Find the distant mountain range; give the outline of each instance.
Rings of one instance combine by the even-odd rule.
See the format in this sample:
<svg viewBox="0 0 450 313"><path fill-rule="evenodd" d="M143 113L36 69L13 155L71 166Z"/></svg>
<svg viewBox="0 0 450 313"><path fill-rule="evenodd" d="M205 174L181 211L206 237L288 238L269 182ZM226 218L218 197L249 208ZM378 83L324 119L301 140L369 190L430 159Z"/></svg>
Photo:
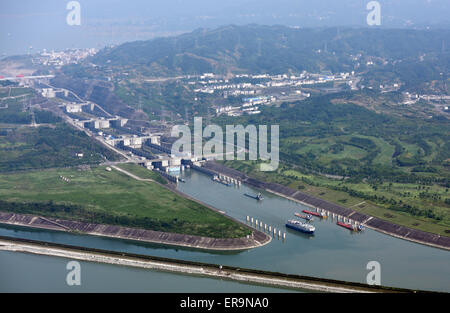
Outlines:
<svg viewBox="0 0 450 313"><path fill-rule="evenodd" d="M69 11L65 8L68 1L52 0L45 1L27 1L25 6L23 1L2 1L0 25L2 31L0 37L0 55L21 54L45 49L84 48L92 47L101 48L106 45L122 43L132 40L140 40L184 33L201 27L212 28L232 24L241 25L252 24L297 26L304 27L367 26L366 19L369 12L366 7L370 0L254 0L229 0L225 1L203 0L167 0L163 1L151 0L108 0L82 1L82 27L67 26L66 17ZM378 0L381 6L381 28L450 28L450 2L446 0Z"/></svg>
<svg viewBox="0 0 450 313"><path fill-rule="evenodd" d="M355 28L296 28L281 26L265 26L255 25L237 26L231 25L212 30L200 29L179 36L142 41L129 42L115 47L101 50L91 61L96 64L112 67L132 67L147 75L161 76L183 74L198 74L207 72L224 73L235 72L267 73L272 74L303 71L318 72L330 71L337 72L356 70L361 71L377 68L393 71L402 64L427 64L428 71L436 72L440 71L449 72L450 30L422 30Z"/></svg>

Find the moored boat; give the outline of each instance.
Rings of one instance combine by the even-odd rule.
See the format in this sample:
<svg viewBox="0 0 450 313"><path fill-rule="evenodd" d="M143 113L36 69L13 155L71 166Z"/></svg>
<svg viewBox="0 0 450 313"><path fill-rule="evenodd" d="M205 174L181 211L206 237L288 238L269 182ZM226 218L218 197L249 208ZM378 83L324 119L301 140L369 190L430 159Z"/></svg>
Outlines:
<svg viewBox="0 0 450 313"><path fill-rule="evenodd" d="M305 215L298 213L294 213L294 215L300 218L304 219L308 221L312 221L314 220L312 216L313 215L307 214L309 215Z"/></svg>
<svg viewBox="0 0 450 313"><path fill-rule="evenodd" d="M263 198L261 193L256 194L258 195L254 195L246 193L244 195L251 198L258 200L262 200L265 198Z"/></svg>
<svg viewBox="0 0 450 313"><path fill-rule="evenodd" d="M352 231L362 231L364 229L362 225L358 225L358 226L350 224L351 223L346 223L338 221L337 224L339 226L343 227Z"/></svg>
<svg viewBox="0 0 450 313"><path fill-rule="evenodd" d="M328 216L324 213L315 212L307 210L302 210L302 212L307 214L316 216L322 218L327 218Z"/></svg>
<svg viewBox="0 0 450 313"><path fill-rule="evenodd" d="M292 219L293 220L288 220L285 226L288 228L305 233L309 234L313 234L315 230L315 228L313 225L296 220Z"/></svg>

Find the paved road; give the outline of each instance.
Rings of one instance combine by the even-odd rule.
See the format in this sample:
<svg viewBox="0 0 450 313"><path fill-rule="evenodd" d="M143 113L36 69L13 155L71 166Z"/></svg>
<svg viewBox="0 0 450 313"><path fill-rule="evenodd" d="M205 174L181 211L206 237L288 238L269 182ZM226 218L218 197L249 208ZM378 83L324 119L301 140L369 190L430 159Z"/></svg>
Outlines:
<svg viewBox="0 0 450 313"><path fill-rule="evenodd" d="M129 172L114 165L111 165L111 167L118 171L123 173L139 181L155 182L157 182L152 179L147 178L147 179L142 178L135 175Z"/></svg>

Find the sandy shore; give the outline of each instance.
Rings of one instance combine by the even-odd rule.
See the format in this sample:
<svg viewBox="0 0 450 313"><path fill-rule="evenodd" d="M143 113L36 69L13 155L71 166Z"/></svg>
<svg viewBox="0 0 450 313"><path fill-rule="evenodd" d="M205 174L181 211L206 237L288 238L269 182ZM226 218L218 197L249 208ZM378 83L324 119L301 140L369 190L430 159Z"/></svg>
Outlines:
<svg viewBox="0 0 450 313"><path fill-rule="evenodd" d="M265 275L246 273L244 268L240 272L230 269L221 269L216 265L190 265L174 262L149 260L144 258L132 257L125 255L102 253L91 251L77 250L73 248L63 248L50 245L42 245L15 241L15 239L10 240L0 239L0 250L5 251L28 253L41 255L45 255L83 261L111 264L117 265L172 272L238 281L273 286L306 290L323 292L344 293L377 292L377 290L370 290L370 285L366 288L359 288L330 283L310 282L292 278L272 277Z"/></svg>

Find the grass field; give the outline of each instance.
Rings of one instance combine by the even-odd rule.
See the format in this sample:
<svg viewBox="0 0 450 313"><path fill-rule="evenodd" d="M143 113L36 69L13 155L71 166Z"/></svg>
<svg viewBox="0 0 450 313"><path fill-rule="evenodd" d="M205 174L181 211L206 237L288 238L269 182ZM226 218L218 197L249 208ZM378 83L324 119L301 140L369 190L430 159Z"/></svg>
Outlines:
<svg viewBox="0 0 450 313"><path fill-rule="evenodd" d="M0 128L0 172L9 172L23 170L75 166L85 164L98 164L106 159L111 160L118 160L119 156L89 137L83 132L75 130L64 124L59 123L51 126L6 128ZM83 157L77 157L79 153L83 154Z"/></svg>
<svg viewBox="0 0 450 313"><path fill-rule="evenodd" d="M148 221L148 229L221 238L227 237L232 238L245 236L251 232L247 228L200 204L184 198L157 184L149 182L140 182L114 170L110 172L106 171L104 166L83 171L72 169L49 170L36 172L5 174L0 175L0 200L5 200L10 202L47 203L51 200L53 204L78 205L83 208L83 214L71 214L63 211L55 212L26 212L32 214L38 214L69 219L76 219L99 223L103 220L96 220L95 216L102 214L114 217L119 221L121 217L126 217L132 221ZM68 182L64 181L60 176L68 178Z"/></svg>
<svg viewBox="0 0 450 313"><path fill-rule="evenodd" d="M314 157L316 162L321 165L326 167L334 162L338 162L345 168L349 165L353 166L364 160L367 156L370 150L359 147L351 143L352 136L345 135L343 136L330 136L325 138L315 137L291 137L284 140L284 144L288 147L296 147L292 152L298 155L309 155ZM372 141L378 151L373 159L373 164L391 164L394 151L394 146L380 138L369 136L358 135L357 137ZM409 148L415 148L412 144Z"/></svg>

